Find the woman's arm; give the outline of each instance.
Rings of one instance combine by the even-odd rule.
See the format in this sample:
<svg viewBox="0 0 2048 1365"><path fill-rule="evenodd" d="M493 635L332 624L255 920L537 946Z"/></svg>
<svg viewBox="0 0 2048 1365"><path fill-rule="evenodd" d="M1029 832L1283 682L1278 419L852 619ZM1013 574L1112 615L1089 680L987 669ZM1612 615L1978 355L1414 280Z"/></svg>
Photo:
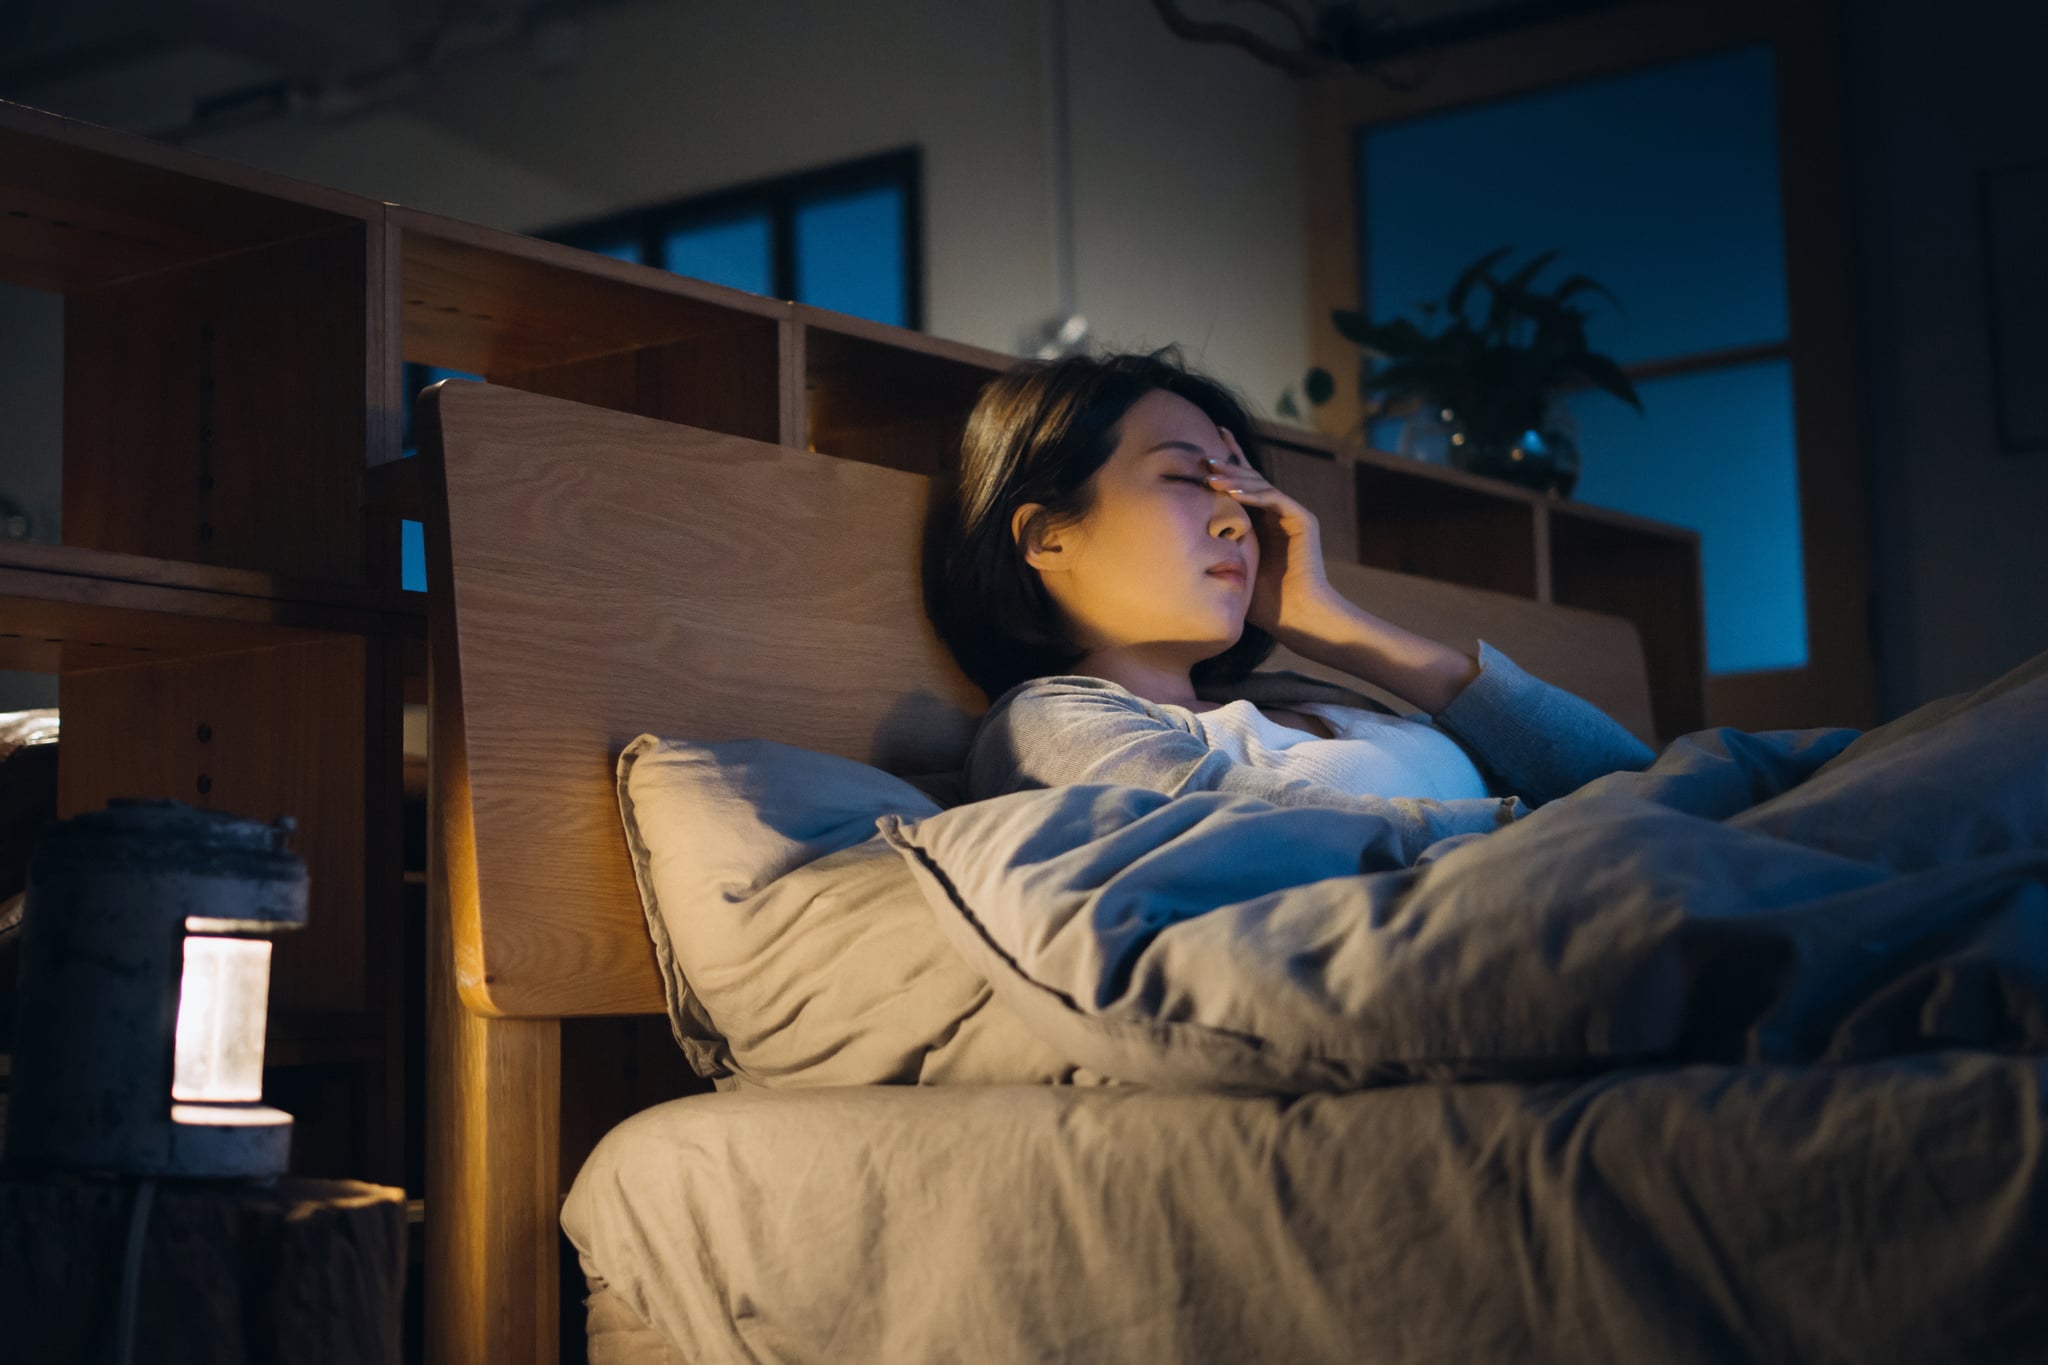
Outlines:
<svg viewBox="0 0 2048 1365"><path fill-rule="evenodd" d="M1284 631L1279 638L1287 648L1311 661L1341 670L1396 695L1436 717L1482 672L1479 661L1463 652L1404 630L1333 593L1320 613L1304 623Z"/></svg>
<svg viewBox="0 0 2048 1365"><path fill-rule="evenodd" d="M1510 789L1536 807L1613 771L1639 771L1654 761L1655 753L1600 709L1572 694L1528 674L1483 640L1479 659L1403 630L1341 599L1283 641L1291 650L1316 662L1345 670L1424 709L1445 730L1463 742Z"/></svg>
<svg viewBox="0 0 2048 1365"><path fill-rule="evenodd" d="M1478 659L1394 626L1352 603L1327 582L1316 516L1253 469L1212 465L1212 480L1253 510L1262 559L1246 617L1295 653L1349 673L1419 706L1464 744L1510 790L1532 804L1541 804L1609 772L1647 768L1655 755L1624 728L1586 701L1527 675L1482 641ZM1234 437L1224 432L1226 446L1239 450Z"/></svg>
<svg viewBox="0 0 2048 1365"><path fill-rule="evenodd" d="M1483 639L1479 643L1479 673L1432 719L1481 757L1509 787L1537 807L1610 772L1643 770L1654 762L1656 753L1601 709L1572 693L1529 675Z"/></svg>

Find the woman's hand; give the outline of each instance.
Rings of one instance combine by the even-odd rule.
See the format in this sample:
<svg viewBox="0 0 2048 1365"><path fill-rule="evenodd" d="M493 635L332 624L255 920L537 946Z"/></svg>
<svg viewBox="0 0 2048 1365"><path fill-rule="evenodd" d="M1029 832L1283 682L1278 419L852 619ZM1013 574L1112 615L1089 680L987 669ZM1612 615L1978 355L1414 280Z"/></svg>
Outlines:
<svg viewBox="0 0 2048 1365"><path fill-rule="evenodd" d="M1327 579L1317 517L1302 504L1278 489L1251 467L1233 433L1219 427L1224 446L1245 463L1241 467L1208 461L1210 486L1228 494L1247 507L1260 549L1260 563L1247 612L1247 621L1275 636L1283 645L1302 653L1297 645L1321 633L1346 604Z"/></svg>
<svg viewBox="0 0 2048 1365"><path fill-rule="evenodd" d="M1443 710L1481 671L1476 658L1396 626L1364 610L1335 591L1327 581L1316 518L1305 506L1283 493L1250 468L1212 464L1211 486L1227 492L1248 507L1260 547L1260 566L1246 620L1270 632L1284 646L1304 658L1338 668L1397 695L1435 716ZM1224 445L1243 459L1243 452L1230 432L1222 430Z"/></svg>

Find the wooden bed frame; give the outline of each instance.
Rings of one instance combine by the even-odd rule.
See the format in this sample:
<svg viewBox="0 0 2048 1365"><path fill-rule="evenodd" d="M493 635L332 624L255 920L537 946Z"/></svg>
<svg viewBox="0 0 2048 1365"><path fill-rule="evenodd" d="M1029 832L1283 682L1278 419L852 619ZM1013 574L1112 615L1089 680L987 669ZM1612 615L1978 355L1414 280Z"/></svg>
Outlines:
<svg viewBox="0 0 2048 1365"><path fill-rule="evenodd" d="M984 699L947 657L920 609L917 561L930 484L920 475L481 384L448 382L427 391L419 409L431 602L426 1291L428 1359L438 1365L557 1361L561 1314L558 1213L566 1179L616 1114L564 1106L564 1021L663 1014L664 1000L619 824L613 763L638 733L777 739L907 773L957 769ZM1341 591L1393 622L1471 651L1483 636L1535 674L1589 699L1653 745L1644 654L1633 625L1614 617L1335 562L1330 575ZM1283 652L1265 665L1343 678Z"/></svg>

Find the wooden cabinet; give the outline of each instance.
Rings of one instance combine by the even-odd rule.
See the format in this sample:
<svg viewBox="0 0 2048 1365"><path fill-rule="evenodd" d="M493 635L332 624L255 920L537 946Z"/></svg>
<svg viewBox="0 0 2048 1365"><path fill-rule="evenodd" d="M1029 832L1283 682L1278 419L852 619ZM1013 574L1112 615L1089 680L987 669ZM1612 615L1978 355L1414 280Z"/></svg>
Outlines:
<svg viewBox="0 0 2048 1365"><path fill-rule="evenodd" d="M373 403L387 353L371 303L382 275L383 205L251 173L12 105L0 105L0 281L62 295L62 545L0 540L0 668L58 674L62 728L57 777L60 816L99 808L113 795L168 797L259 818L293 814L312 886L308 927L279 939L273 973L267 1092L300 1113L293 1164L303 1172L405 1183L402 1095L410 1062L403 1027L400 768L403 662L424 637L423 612L374 561L362 472L389 425Z"/></svg>

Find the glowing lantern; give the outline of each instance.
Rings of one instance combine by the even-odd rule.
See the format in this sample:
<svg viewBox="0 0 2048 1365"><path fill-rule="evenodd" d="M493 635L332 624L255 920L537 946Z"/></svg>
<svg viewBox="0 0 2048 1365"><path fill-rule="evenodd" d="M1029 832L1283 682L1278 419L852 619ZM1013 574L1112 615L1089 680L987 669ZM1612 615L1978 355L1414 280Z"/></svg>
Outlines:
<svg viewBox="0 0 2048 1365"><path fill-rule="evenodd" d="M306 922L307 884L303 862L284 847L293 822L261 823L199 810L175 801L115 799L107 809L58 823L46 833L29 867L7 1148L9 1163L148 1175L257 1178L283 1173L289 1155L291 1116L260 1103L272 933Z"/></svg>

